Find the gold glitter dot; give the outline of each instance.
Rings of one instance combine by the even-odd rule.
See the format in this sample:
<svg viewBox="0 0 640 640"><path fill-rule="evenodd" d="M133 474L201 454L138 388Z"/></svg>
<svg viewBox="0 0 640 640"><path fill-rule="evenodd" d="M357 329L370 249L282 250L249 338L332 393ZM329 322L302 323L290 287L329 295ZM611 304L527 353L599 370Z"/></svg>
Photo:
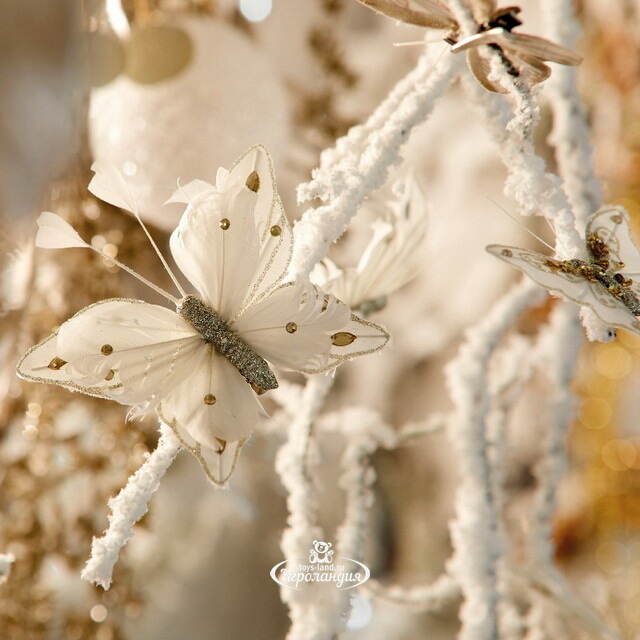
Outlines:
<svg viewBox="0 0 640 640"><path fill-rule="evenodd" d="M115 373L115 370L111 369L107 374L104 379L107 381L111 381L114 377Z"/></svg>
<svg viewBox="0 0 640 640"><path fill-rule="evenodd" d="M349 345L355 341L357 337L353 334L346 332L339 332L332 335L331 338L332 344L336 346L345 346Z"/></svg>
<svg viewBox="0 0 640 640"><path fill-rule="evenodd" d="M54 370L58 370L62 368L67 362L62 359L58 357L54 357L50 362L48 365L48 368Z"/></svg>
<svg viewBox="0 0 640 640"><path fill-rule="evenodd" d="M209 393L204 396L203 400L206 405L210 405L210 406L215 404L217 400L215 396L214 395Z"/></svg>
<svg viewBox="0 0 640 640"><path fill-rule="evenodd" d="M108 344L103 344L100 350L103 355L107 356L113 353L113 349L112 345Z"/></svg>
<svg viewBox="0 0 640 640"><path fill-rule="evenodd" d="M501 252L503 256L508 257L512 257L513 253L510 249L503 249Z"/></svg>
<svg viewBox="0 0 640 640"><path fill-rule="evenodd" d="M278 225L274 225L270 228L270 232L272 236L276 237L281 235L282 230L280 226Z"/></svg>
<svg viewBox="0 0 640 640"><path fill-rule="evenodd" d="M226 230L229 229L230 225L230 223L229 219L225 218L224 218L220 220L219 225L222 230Z"/></svg>
<svg viewBox="0 0 640 640"><path fill-rule="evenodd" d="M286 324L286 331L291 334L295 333L297 330L297 324L294 322L290 322Z"/></svg>
<svg viewBox="0 0 640 640"><path fill-rule="evenodd" d="M610 216L611 221L617 224L620 224L622 221L622 216L618 214L617 214Z"/></svg>
<svg viewBox="0 0 640 640"><path fill-rule="evenodd" d="M258 173L254 170L248 177L245 184L246 184L247 188L254 192L258 192L260 185L260 179Z"/></svg>
<svg viewBox="0 0 640 640"><path fill-rule="evenodd" d="M102 604L96 604L91 608L90 613L90 617L92 621L99 623L104 621L107 617L108 612L106 607Z"/></svg>
<svg viewBox="0 0 640 640"><path fill-rule="evenodd" d="M215 438L221 447L215 451L219 454L223 453L226 448L227 444L227 441L223 439L216 437Z"/></svg>

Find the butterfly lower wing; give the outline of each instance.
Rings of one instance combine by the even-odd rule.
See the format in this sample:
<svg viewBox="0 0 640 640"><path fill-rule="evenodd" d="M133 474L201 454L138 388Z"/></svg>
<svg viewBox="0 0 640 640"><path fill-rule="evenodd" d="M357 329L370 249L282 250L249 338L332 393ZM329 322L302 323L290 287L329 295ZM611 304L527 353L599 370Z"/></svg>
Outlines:
<svg viewBox="0 0 640 640"><path fill-rule="evenodd" d="M614 260L625 265L621 270L624 274L640 276L640 253L633 239L631 232L629 216L622 207L608 207L599 210L591 216L587 224L586 234L594 233L607 244Z"/></svg>
<svg viewBox="0 0 640 640"><path fill-rule="evenodd" d="M476 47L468 49L467 54L467 63L470 70L476 79L483 87L489 91L499 93L507 93L507 89L498 82L495 82L489 78L491 69L489 61L481 53L479 49Z"/></svg>
<svg viewBox="0 0 640 640"><path fill-rule="evenodd" d="M536 57L524 54L515 49L505 47L504 50L509 59L518 71L520 77L526 84L531 85L539 84L547 79L551 73L551 68L546 64Z"/></svg>
<svg viewBox="0 0 640 640"><path fill-rule="evenodd" d="M136 300L108 299L86 307L64 323L57 331L27 353L18 365L18 374L25 379L54 384L93 395L115 399L124 404L139 404L158 395L179 376L189 369L191 358L201 343L199 336L174 312L166 308Z"/></svg>
<svg viewBox="0 0 640 640"><path fill-rule="evenodd" d="M586 301L585 304L590 307L603 323L607 325L625 329L636 333L640 333L640 320L630 312L630 310L619 300L610 295L602 286L597 283L590 283L590 287L593 300L592 302ZM636 296L640 299L640 285L636 285L632 290Z"/></svg>
<svg viewBox="0 0 640 640"><path fill-rule="evenodd" d="M223 483L232 470L240 448L249 436L265 413L252 388L231 364L208 345L199 352L191 374L167 393L158 406L158 414L163 421L174 429L184 443L204 466L208 476L216 483Z"/></svg>

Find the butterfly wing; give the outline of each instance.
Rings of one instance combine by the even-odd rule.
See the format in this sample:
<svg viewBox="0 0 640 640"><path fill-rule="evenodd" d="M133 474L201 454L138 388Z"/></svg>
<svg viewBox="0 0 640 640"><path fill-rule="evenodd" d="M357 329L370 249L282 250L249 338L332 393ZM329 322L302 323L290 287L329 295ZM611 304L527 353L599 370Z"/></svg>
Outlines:
<svg viewBox="0 0 640 640"><path fill-rule="evenodd" d="M574 66L580 64L583 58L571 50L554 43L544 38L532 35L513 32L501 29L501 33L496 36L494 43L503 46L516 50L518 53L535 58L541 61L547 61L565 65ZM488 33L497 30L490 30Z"/></svg>
<svg viewBox="0 0 640 640"><path fill-rule="evenodd" d="M252 176L251 185L257 189L257 200L254 212L254 219L259 240L259 257L254 276L240 310L234 315L238 317L247 306L258 301L280 284L285 276L290 263L293 245L293 234L277 191L276 179L272 159L264 147L258 145L248 150L236 163L230 171L229 180L246 181Z"/></svg>
<svg viewBox="0 0 640 640"><path fill-rule="evenodd" d="M614 260L625 265L621 270L627 276L640 276L640 253L632 238L629 217L626 211L621 207L608 207L600 210L593 214L587 224L586 234L596 233L608 246Z"/></svg>
<svg viewBox="0 0 640 640"><path fill-rule="evenodd" d="M269 361L278 367L308 373L318 373L335 367L340 361L380 349L385 345L389 337L386 331L378 326L355 318L344 303L310 285L293 284L282 286L257 304L251 306L233 326L235 331Z"/></svg>
<svg viewBox="0 0 640 640"><path fill-rule="evenodd" d="M178 226L171 236L171 250L178 266L199 292L202 298L226 319L236 318L248 304L262 297L284 278L290 260L292 244L292 233L276 190L272 163L265 149L258 146L245 153L229 172L223 169L219 170L216 187L197 180L178 189L170 201L186 201L188 205Z"/></svg>
<svg viewBox="0 0 640 640"><path fill-rule="evenodd" d="M496 11L496 0L471 0L471 6L474 18L478 24L487 24Z"/></svg>
<svg viewBox="0 0 640 640"><path fill-rule="evenodd" d="M191 370L192 359L202 344L201 337L174 312L166 308L136 300L108 299L86 307L60 326L58 331L28 351L18 365L18 375L27 380L55 384L92 395L114 399L124 404L138 404L151 401Z"/></svg>
<svg viewBox="0 0 640 640"><path fill-rule="evenodd" d="M457 25L453 17L447 8L437 0L358 0L362 4L375 11L393 19L417 26L441 29L455 29Z"/></svg>
<svg viewBox="0 0 640 640"><path fill-rule="evenodd" d="M612 296L598 283L590 282L584 278L573 274L563 273L552 266L553 260L543 254L534 251L498 245L491 245L486 248L488 252L522 271L537 283L554 293L581 305L589 306L604 324L627 329L638 332L640 328L640 324L623 303ZM640 295L640 286L636 286L636 290Z"/></svg>
<svg viewBox="0 0 640 640"><path fill-rule="evenodd" d="M489 91L499 93L507 93L507 89L498 82L491 80L489 76L491 70L490 63L481 53L477 47L467 49L467 63L470 70L476 79L483 87Z"/></svg>

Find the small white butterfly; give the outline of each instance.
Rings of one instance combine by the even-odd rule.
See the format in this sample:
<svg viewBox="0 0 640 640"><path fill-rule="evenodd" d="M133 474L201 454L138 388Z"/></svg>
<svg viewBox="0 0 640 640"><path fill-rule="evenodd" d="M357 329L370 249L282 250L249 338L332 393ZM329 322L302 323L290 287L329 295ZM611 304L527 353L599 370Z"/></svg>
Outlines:
<svg viewBox="0 0 640 640"><path fill-rule="evenodd" d="M552 69L544 63L548 61L566 65L578 65L582 58L570 50L543 38L526 34L514 33L513 29L522 24L517 15L522 10L518 7L511 6L498 9L495 0L475 0L473 4L475 18L478 24L478 33L459 41L459 26L452 12L442 0L358 0L363 4L389 17L415 25L448 30L445 41L452 45L452 53L467 51L467 61L470 69L481 85L489 91L504 93L507 89L489 79L490 65L477 48L481 45L489 45L500 51L509 65L512 74L530 84L540 83L549 77Z"/></svg>
<svg viewBox="0 0 640 640"><path fill-rule="evenodd" d="M590 307L604 324L640 333L640 282L634 281L640 274L640 252L632 240L627 212L621 208L604 208L592 215L588 222L586 230L586 243L589 259L558 260L535 251L498 245L488 245L487 251L519 269L540 285L578 304Z"/></svg>
<svg viewBox="0 0 640 640"><path fill-rule="evenodd" d="M175 298L116 260L111 260L175 304L175 310L137 300L107 299L82 309L45 340L28 351L17 366L18 375L24 379L53 384L136 407L153 408L164 422L173 427L183 444L199 459L211 481L222 485L232 473L241 447L264 412L257 395L279 386L270 365L305 373L329 372L344 360L382 349L390 337L382 327L355 316L345 304L308 283L285 282L292 246L292 233L278 196L270 157L259 145L243 155L230 172L219 168L215 186L197 179L178 189L169 201L188 204L179 224L170 237L170 247L175 262L198 294L187 294L157 251L182 296ZM84 247L102 253L83 241L71 226L52 212L41 213L35 245L46 248ZM138 214L125 181L118 172L95 166L89 190L105 201Z"/></svg>

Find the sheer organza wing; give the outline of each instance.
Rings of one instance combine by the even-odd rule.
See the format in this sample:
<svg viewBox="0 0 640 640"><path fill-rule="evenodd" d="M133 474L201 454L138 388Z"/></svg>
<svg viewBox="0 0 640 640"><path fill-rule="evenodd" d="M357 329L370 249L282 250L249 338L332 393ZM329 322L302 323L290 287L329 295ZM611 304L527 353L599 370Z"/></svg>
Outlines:
<svg viewBox="0 0 640 640"><path fill-rule="evenodd" d="M163 307L135 300L121 299L108 299L86 307L60 326L58 331L28 351L18 365L18 374L25 379L54 384L85 393L114 399L124 404L139 404L154 401L165 393L168 388L190 373L195 355L202 344L201 337L174 312Z"/></svg>

